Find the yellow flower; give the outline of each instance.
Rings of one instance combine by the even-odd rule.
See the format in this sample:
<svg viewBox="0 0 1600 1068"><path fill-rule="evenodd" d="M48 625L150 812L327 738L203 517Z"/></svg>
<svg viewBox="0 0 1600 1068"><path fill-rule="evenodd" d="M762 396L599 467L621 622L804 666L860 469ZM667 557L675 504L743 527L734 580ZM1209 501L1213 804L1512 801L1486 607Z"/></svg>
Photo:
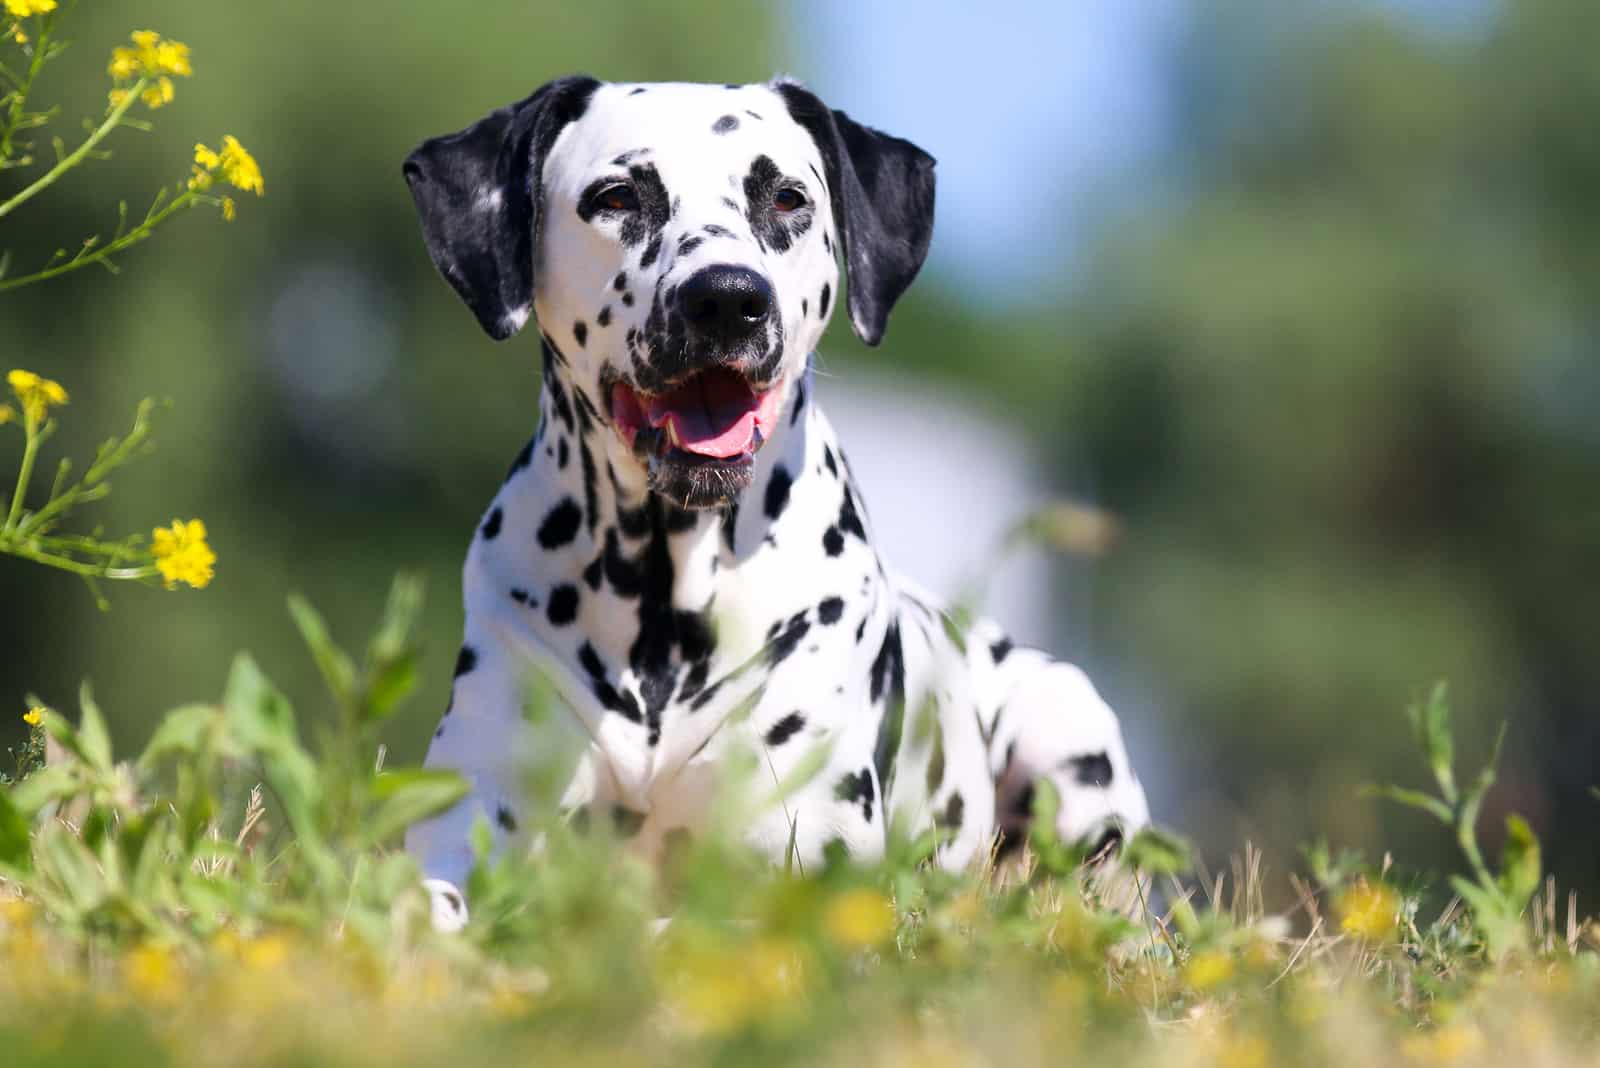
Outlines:
<svg viewBox="0 0 1600 1068"><path fill-rule="evenodd" d="M1343 931L1370 941L1381 941L1391 936L1395 928L1399 903L1396 893L1381 884L1373 885L1363 879L1341 895L1337 903L1337 910L1341 918L1340 924Z"/></svg>
<svg viewBox="0 0 1600 1068"><path fill-rule="evenodd" d="M234 221L236 214L236 209L234 200L230 197L225 196L221 198L221 210L225 221Z"/></svg>
<svg viewBox="0 0 1600 1068"><path fill-rule="evenodd" d="M264 193L263 179L256 161L246 149L231 135L225 135L221 156L222 168L229 182L242 191L254 192L259 196Z"/></svg>
<svg viewBox="0 0 1600 1068"><path fill-rule="evenodd" d="M43 708L35 706L30 708L22 717L23 721L31 727L39 725L42 721L44 712Z"/></svg>
<svg viewBox="0 0 1600 1068"><path fill-rule="evenodd" d="M1431 1033L1419 1033L1407 1037L1401 1044L1402 1051L1410 1060L1432 1064L1449 1064L1469 1057L1483 1050L1484 1042L1482 1034L1470 1024L1450 1024Z"/></svg>
<svg viewBox="0 0 1600 1068"><path fill-rule="evenodd" d="M108 71L113 80L120 83L142 78L152 79L152 83L140 94L143 102L152 109L160 107L173 100L174 88L170 76L187 77L193 73L189 47L181 42L162 39L155 31L136 31L131 36L133 47L121 46L113 50ZM111 92L112 107L119 106L126 98L126 90L119 88Z"/></svg>
<svg viewBox="0 0 1600 1068"><path fill-rule="evenodd" d="M1211 950L1197 954L1191 958L1184 969L1184 977L1190 986L1197 991L1206 992L1227 983L1233 976L1235 967L1232 957L1225 952L1218 950Z"/></svg>
<svg viewBox="0 0 1600 1068"><path fill-rule="evenodd" d="M195 146L195 158L194 174L189 180L189 189L204 190L209 188L219 170L229 183L241 191L252 192L259 196L264 193L263 178L256 160L233 135L224 135L221 151L215 151L202 143Z"/></svg>
<svg viewBox="0 0 1600 1068"><path fill-rule="evenodd" d="M178 961L169 949L155 944L147 943L130 951L122 961L123 979L129 990L136 995L155 1002L175 1001L181 989Z"/></svg>
<svg viewBox="0 0 1600 1068"><path fill-rule="evenodd" d="M171 102L174 97L174 87L170 78L163 76L143 91L141 98L146 105L153 110Z"/></svg>
<svg viewBox="0 0 1600 1068"><path fill-rule="evenodd" d="M893 933L895 918L889 901L880 893L872 889L858 888L839 895L831 901L824 916L824 926L831 938L841 946L852 949L865 949L878 945Z"/></svg>
<svg viewBox="0 0 1600 1068"><path fill-rule="evenodd" d="M7 380L29 421L37 423L45 418L50 407L63 405L68 402L68 395L60 384L25 370L15 369L8 373Z"/></svg>
<svg viewBox="0 0 1600 1068"><path fill-rule="evenodd" d="M206 541L207 533L203 521L195 519L189 521L175 520L170 528L156 528L153 532L152 548L158 568L167 588L171 589L180 581L197 589L204 588L213 578L216 556Z"/></svg>
<svg viewBox="0 0 1600 1068"><path fill-rule="evenodd" d="M5 6L8 13L17 18L23 18L31 15L48 13L57 7L57 0L5 0Z"/></svg>
<svg viewBox="0 0 1600 1068"><path fill-rule="evenodd" d="M0 425L12 422L16 417L16 411L10 404L0 404Z"/></svg>

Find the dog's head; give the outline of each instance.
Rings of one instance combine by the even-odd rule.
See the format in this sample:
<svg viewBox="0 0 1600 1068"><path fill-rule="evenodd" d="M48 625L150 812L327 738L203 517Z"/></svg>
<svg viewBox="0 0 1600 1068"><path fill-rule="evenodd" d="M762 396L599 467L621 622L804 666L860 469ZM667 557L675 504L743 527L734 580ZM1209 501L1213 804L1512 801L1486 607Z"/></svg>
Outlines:
<svg viewBox="0 0 1600 1068"><path fill-rule="evenodd" d="M781 81L769 85L603 84L585 76L560 79L458 133L424 142L404 164L432 260L493 338L510 338L534 315L564 373L593 394L623 453L644 470L650 488L683 507L710 507L727 502L749 484L756 453L778 428L778 418L836 304L839 253L849 266L847 305L856 335L873 346L882 338L890 310L921 267L932 234L934 160L911 143L858 124L797 84Z"/></svg>

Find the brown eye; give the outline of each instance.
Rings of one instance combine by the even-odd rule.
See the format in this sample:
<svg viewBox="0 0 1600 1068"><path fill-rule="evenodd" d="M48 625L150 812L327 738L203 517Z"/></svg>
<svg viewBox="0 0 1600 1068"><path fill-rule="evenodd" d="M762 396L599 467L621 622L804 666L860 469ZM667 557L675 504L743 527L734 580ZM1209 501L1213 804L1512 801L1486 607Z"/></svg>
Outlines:
<svg viewBox="0 0 1600 1068"><path fill-rule="evenodd" d="M776 210L787 213L792 212L806 205L807 201L803 194L796 189L786 188L777 191L773 197L773 205Z"/></svg>
<svg viewBox="0 0 1600 1068"><path fill-rule="evenodd" d="M630 185L618 182L607 186L597 191L591 198L590 204L593 210L616 213L626 213L638 210L639 205L636 193Z"/></svg>

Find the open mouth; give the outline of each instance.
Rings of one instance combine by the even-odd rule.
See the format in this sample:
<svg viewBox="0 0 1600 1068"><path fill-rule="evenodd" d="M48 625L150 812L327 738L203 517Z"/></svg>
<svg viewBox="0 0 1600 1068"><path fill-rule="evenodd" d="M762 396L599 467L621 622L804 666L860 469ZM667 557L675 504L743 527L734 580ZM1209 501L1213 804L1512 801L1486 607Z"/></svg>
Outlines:
<svg viewBox="0 0 1600 1068"><path fill-rule="evenodd" d="M652 458L668 458L687 463L748 463L770 435L778 417L782 391L779 383L759 391L738 371L718 367L694 373L663 394L642 394L621 381L612 384L610 397L613 422L630 447Z"/></svg>
<svg viewBox="0 0 1600 1068"><path fill-rule="evenodd" d="M783 392L781 379L765 389L758 389L743 374L722 366L693 373L662 393L645 394L618 380L609 387L612 423L633 451L647 460L651 489L684 508L718 508L732 500L751 483L755 454L772 435L780 414Z"/></svg>

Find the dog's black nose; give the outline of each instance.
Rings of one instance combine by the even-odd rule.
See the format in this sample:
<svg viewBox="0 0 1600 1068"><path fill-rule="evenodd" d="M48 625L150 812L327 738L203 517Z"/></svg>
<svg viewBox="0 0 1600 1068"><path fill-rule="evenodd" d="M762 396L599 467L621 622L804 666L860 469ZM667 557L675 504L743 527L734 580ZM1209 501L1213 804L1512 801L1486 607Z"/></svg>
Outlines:
<svg viewBox="0 0 1600 1068"><path fill-rule="evenodd" d="M771 311L772 287L763 275L748 268L729 265L713 265L698 270L681 285L678 292L680 311L690 329L703 336L729 341L738 341L750 336L763 326Z"/></svg>

